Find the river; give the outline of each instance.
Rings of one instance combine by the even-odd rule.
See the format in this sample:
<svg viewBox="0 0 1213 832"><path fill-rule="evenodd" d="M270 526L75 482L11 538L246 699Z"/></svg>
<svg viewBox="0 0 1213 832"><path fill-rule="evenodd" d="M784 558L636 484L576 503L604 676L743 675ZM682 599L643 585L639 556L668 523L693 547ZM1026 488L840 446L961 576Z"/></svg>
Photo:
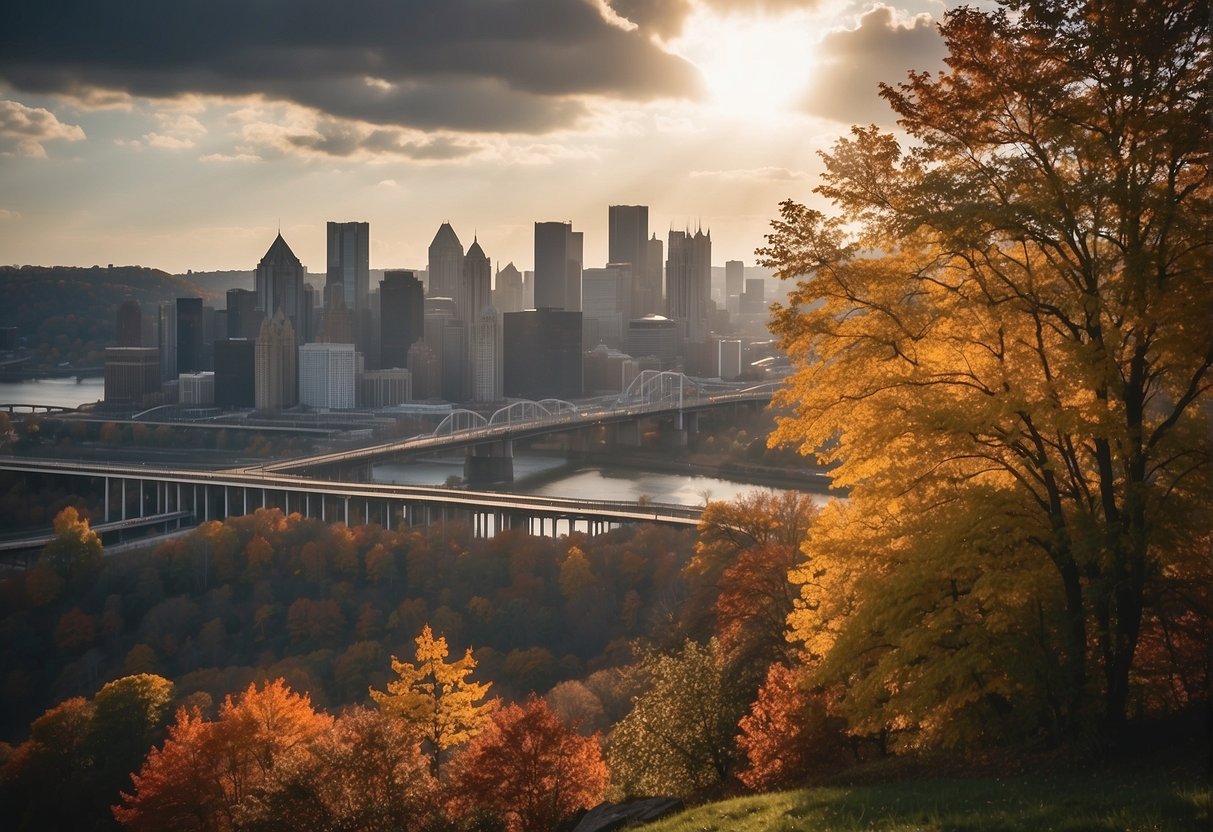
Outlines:
<svg viewBox="0 0 1213 832"><path fill-rule="evenodd" d="M89 377L78 381L74 378L50 379L39 379L17 382L0 382L0 404L24 404L49 405L72 408L102 400L104 396L104 379L100 377Z"/></svg>
<svg viewBox="0 0 1213 832"><path fill-rule="evenodd" d="M700 507L707 500L731 500L745 493L765 488L759 485L716 477L668 472L657 472L621 465L587 465L569 464L559 457L520 451L514 458L515 479L513 483L498 489L512 492L595 500L614 500L633 501L645 498L658 502ZM415 485L441 485L451 476L461 477L463 462L461 457L431 458L404 463L388 463L375 466L373 477L376 481ZM815 501L823 505L830 499L828 495L813 495Z"/></svg>
<svg viewBox="0 0 1213 832"><path fill-rule="evenodd" d="M706 500L731 500L740 495L764 487L751 483L723 478L672 472L657 472L629 466L596 464L571 465L558 456L520 451L514 460L515 482L501 489L513 492L587 499L633 501L645 498L658 502L692 506L702 505ZM68 378L0 383L0 404L33 404L72 407L101 400L105 394L103 378L72 379ZM445 458L432 458L404 463L381 464L374 467L375 481L415 485L443 485L450 476L462 477L464 459L460 456ZM814 499L823 504L830 498L824 495L814 495Z"/></svg>

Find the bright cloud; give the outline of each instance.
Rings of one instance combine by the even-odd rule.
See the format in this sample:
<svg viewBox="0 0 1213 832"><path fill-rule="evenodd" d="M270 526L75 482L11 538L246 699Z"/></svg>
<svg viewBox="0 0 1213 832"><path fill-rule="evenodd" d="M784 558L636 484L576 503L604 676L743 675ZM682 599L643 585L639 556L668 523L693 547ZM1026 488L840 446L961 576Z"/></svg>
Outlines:
<svg viewBox="0 0 1213 832"><path fill-rule="evenodd" d="M30 107L14 100L1 100L0 105L0 153L7 155L14 154L35 158L46 158L45 142L61 140L72 142L85 139L84 130L79 126L61 122L54 113L42 108Z"/></svg>

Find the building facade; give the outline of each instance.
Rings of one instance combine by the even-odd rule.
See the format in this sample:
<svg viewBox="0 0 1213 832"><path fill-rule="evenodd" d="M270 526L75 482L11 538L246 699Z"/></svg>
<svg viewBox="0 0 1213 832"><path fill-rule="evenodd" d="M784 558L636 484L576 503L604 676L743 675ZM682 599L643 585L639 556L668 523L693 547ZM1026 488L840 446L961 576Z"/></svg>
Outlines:
<svg viewBox="0 0 1213 832"><path fill-rule="evenodd" d="M325 287L341 284L344 301L347 309L354 311L369 310L370 275L369 264L369 222L327 222L327 266Z"/></svg>
<svg viewBox="0 0 1213 832"><path fill-rule="evenodd" d="M503 391L505 396L539 400L545 398L575 398L583 395L582 328L581 313L555 309L537 309L503 315Z"/></svg>
<svg viewBox="0 0 1213 832"><path fill-rule="evenodd" d="M313 343L300 346L298 350L299 404L312 408L334 410L348 410L356 407L356 379L358 363L355 345L351 343Z"/></svg>
<svg viewBox="0 0 1213 832"><path fill-rule="evenodd" d="M409 349L414 343L421 340L424 334L424 286L411 271L388 270L380 284L380 363L383 368L406 368Z"/></svg>
<svg viewBox="0 0 1213 832"><path fill-rule="evenodd" d="M281 309L275 316L264 321L255 345L255 405L257 410L273 412L295 406L298 402L297 357L298 346L293 328Z"/></svg>
<svg viewBox="0 0 1213 832"><path fill-rule="evenodd" d="M267 319L271 318L280 310L291 323L292 329L297 335L303 332L304 299L303 288L306 270L279 233L257 266L255 272L256 309L260 310Z"/></svg>
<svg viewBox="0 0 1213 832"><path fill-rule="evenodd" d="M150 396L156 396L161 388L161 367L159 349L155 347L129 346L106 347L104 369L104 399L107 403L134 406L139 406Z"/></svg>
<svg viewBox="0 0 1213 832"><path fill-rule="evenodd" d="M581 285L583 258L583 233L573 231L571 223L553 222L536 222L534 235L535 263L534 290L534 302L536 309L551 309L569 311L581 311Z"/></svg>
<svg viewBox="0 0 1213 832"><path fill-rule="evenodd" d="M256 407L256 341L245 338L232 338L214 342L215 387L214 402L217 407L236 409Z"/></svg>
<svg viewBox="0 0 1213 832"><path fill-rule="evenodd" d="M499 315L492 305L485 305L472 328L471 350L472 386L470 400L476 402L497 402L503 400L502 331Z"/></svg>
<svg viewBox="0 0 1213 832"><path fill-rule="evenodd" d="M708 310L711 288L711 235L699 230L692 236L689 231L670 231L666 268L668 317L679 324L683 338L689 342L703 343L708 339Z"/></svg>
<svg viewBox="0 0 1213 832"><path fill-rule="evenodd" d="M449 223L445 222L440 225L428 249L428 283L426 294L431 297L453 297L459 280L462 274L464 250L459 238Z"/></svg>

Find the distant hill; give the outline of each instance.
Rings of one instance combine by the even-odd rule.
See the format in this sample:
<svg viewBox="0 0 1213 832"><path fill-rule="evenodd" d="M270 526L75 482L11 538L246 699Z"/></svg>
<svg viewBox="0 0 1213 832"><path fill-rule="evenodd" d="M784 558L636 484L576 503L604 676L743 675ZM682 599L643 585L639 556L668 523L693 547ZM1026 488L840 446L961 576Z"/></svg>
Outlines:
<svg viewBox="0 0 1213 832"><path fill-rule="evenodd" d="M175 277L191 282L207 291L217 293L216 308L224 308L225 304L223 297L228 290L237 288L250 290L254 289L254 270L229 270L227 271L191 271L185 274L174 275Z"/></svg>
<svg viewBox="0 0 1213 832"><path fill-rule="evenodd" d="M139 300L145 315L154 315L156 304L180 297L202 297L205 304L223 306L224 290L159 270L136 266L90 267L2 266L0 270L0 327L15 327L24 346L34 352L36 365L51 365L66 361L78 366L95 366L100 363L100 351L113 342L117 306L127 297Z"/></svg>

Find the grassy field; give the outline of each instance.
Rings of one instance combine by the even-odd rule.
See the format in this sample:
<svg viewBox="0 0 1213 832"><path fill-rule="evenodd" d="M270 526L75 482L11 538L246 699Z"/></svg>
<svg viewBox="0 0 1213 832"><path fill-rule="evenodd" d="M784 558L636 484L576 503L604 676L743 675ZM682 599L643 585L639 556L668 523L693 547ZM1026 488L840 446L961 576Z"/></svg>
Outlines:
<svg viewBox="0 0 1213 832"><path fill-rule="evenodd" d="M1186 762L1108 766L1043 772L1000 778L918 780L840 788L815 788L735 799L701 806L645 828L646 832L711 832L721 830L748 832L849 832L853 830L953 830L967 832L1008 832L1015 829L1036 832L1066 832L1148 830L1213 830L1208 762L1187 756Z"/></svg>

